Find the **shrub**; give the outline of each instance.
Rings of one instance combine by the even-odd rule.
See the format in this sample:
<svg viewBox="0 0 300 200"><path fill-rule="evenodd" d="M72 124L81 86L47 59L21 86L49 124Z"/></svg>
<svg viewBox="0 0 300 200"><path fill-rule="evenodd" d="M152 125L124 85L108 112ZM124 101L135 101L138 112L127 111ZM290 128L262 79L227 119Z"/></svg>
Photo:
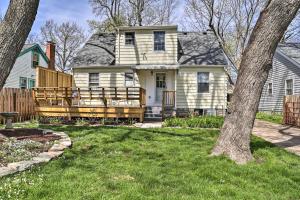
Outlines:
<svg viewBox="0 0 300 200"><path fill-rule="evenodd" d="M198 117L180 118L170 118L165 120L163 125L165 126L163 127L174 127L193 128L221 128L224 122L224 118L223 117L211 116L204 116L202 117Z"/></svg>
<svg viewBox="0 0 300 200"><path fill-rule="evenodd" d="M282 124L283 118L283 116L279 114L275 114L275 113L270 114L262 112L259 112L258 114L257 112L256 119L258 119L262 120L267 121L278 124Z"/></svg>

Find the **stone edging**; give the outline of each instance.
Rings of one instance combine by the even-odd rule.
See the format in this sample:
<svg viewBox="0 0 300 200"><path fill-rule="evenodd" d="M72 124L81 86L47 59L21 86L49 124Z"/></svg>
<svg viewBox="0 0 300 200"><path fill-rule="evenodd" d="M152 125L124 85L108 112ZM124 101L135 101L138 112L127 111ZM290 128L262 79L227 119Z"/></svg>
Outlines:
<svg viewBox="0 0 300 200"><path fill-rule="evenodd" d="M24 171L37 164L49 162L49 161L62 155L65 149L71 147L72 143L70 137L66 134L63 132L54 132L49 130L50 132L61 137L61 139L57 140L53 146L46 152L40 153L38 156L34 157L30 160L26 161L22 161L8 164L7 167L1 167L0 170L0 177L1 177L19 172Z"/></svg>

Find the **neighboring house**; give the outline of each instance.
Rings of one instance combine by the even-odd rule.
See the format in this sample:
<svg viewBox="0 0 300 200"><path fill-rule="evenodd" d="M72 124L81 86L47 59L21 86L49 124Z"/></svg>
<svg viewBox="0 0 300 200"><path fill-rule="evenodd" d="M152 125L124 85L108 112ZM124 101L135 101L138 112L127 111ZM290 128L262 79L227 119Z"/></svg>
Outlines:
<svg viewBox="0 0 300 200"><path fill-rule="evenodd" d="M300 95L300 44L290 43L280 44L279 45L274 56L272 69L271 69L269 74L268 79L264 87L259 106L259 111L274 112L283 112L283 106L284 96L289 95Z"/></svg>
<svg viewBox="0 0 300 200"><path fill-rule="evenodd" d="M120 27L117 33L102 33L94 34L78 54L71 66L73 70L75 86L79 88L100 87L143 87L146 91L146 107L155 114L159 114L161 111L163 95L163 91L176 91L176 106L177 114L183 113L198 112L201 114L216 114L216 111L225 111L227 104L227 76L224 69L228 64L227 60L213 32L179 32L176 26L146 26L142 27Z"/></svg>
<svg viewBox="0 0 300 200"><path fill-rule="evenodd" d="M55 47L53 43L48 42L47 47L46 53L44 52L40 46L41 45L35 44L25 44L20 53L5 83L4 87L7 88L13 88L30 89L34 87L35 87L36 75L36 67L38 66L47 68L49 67L53 69L54 69L54 66L50 66L50 61L47 55L51 56L50 55L50 51L54 48L55 50Z"/></svg>

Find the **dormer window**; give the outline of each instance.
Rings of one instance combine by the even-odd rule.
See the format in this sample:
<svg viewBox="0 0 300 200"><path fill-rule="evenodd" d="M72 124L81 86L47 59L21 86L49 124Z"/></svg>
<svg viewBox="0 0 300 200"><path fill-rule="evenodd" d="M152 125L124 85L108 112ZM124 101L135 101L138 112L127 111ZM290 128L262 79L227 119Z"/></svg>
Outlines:
<svg viewBox="0 0 300 200"><path fill-rule="evenodd" d="M165 32L163 31L155 31L154 34L154 51L165 51Z"/></svg>
<svg viewBox="0 0 300 200"><path fill-rule="evenodd" d="M37 68L35 67L39 66L39 54L37 52L33 52L32 64L33 68Z"/></svg>
<svg viewBox="0 0 300 200"><path fill-rule="evenodd" d="M127 46L131 46L135 45L135 33L133 32L126 32L125 35L125 45Z"/></svg>

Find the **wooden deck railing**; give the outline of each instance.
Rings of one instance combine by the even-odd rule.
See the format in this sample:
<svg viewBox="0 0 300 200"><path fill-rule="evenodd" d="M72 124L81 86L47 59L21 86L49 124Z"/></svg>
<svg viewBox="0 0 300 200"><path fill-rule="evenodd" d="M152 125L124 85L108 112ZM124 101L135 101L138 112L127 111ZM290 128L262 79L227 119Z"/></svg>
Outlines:
<svg viewBox="0 0 300 200"><path fill-rule="evenodd" d="M166 111L169 109L171 109L175 108L176 100L176 92L174 91L163 91L162 108L162 116L164 119L166 115Z"/></svg>
<svg viewBox="0 0 300 200"><path fill-rule="evenodd" d="M145 89L137 87L129 87L123 88L115 87L111 87L103 88L105 87L89 88L79 88L57 87L40 87L33 89L33 95L36 102L38 105L42 102L50 104L65 106L72 106L76 105L80 106L80 103L83 102L101 101L104 107L108 106L109 101L138 101L140 108L146 104L146 96L145 98L146 93ZM90 106L93 106L94 103L95 107L99 107L100 105L93 102Z"/></svg>

